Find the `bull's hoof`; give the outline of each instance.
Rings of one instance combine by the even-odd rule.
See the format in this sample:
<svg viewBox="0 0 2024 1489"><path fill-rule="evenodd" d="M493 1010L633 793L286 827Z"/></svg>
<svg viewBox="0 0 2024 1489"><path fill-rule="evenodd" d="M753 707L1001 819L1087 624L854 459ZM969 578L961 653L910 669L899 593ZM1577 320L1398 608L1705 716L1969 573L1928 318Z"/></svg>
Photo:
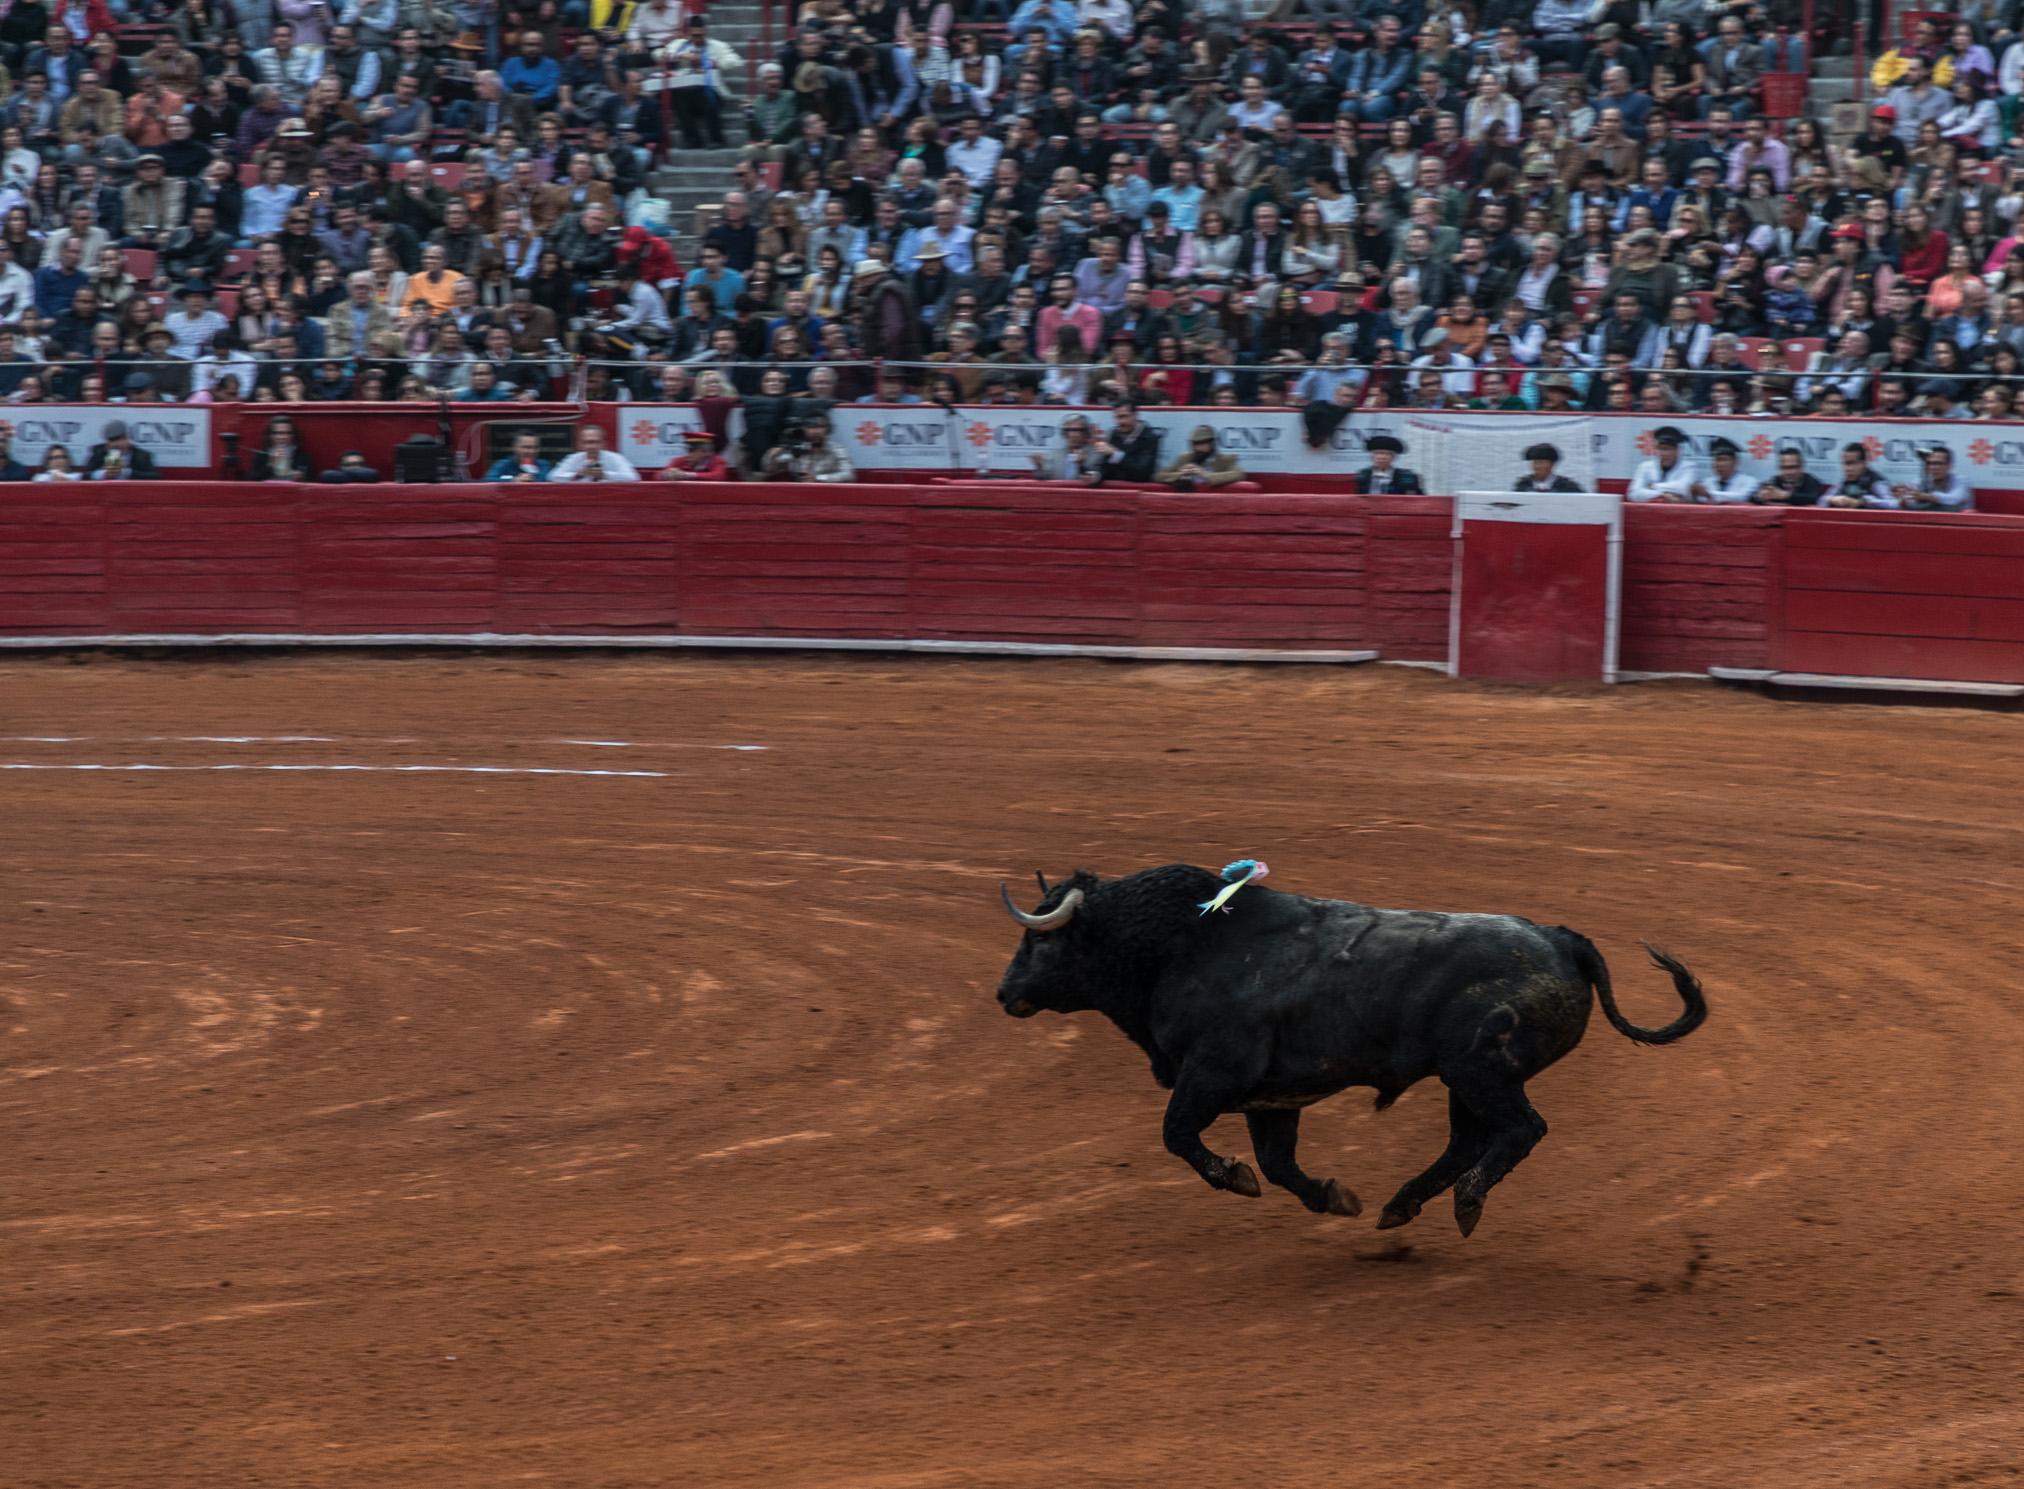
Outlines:
<svg viewBox="0 0 2024 1489"><path fill-rule="evenodd" d="M1468 1205L1458 1199L1455 1212L1457 1224L1461 1234L1465 1238L1471 1236L1483 1213L1483 1205L1481 1201Z"/></svg>
<svg viewBox="0 0 2024 1489"><path fill-rule="evenodd" d="M1259 1197L1262 1192L1259 1180L1254 1170L1242 1161L1233 1160L1228 1169L1226 1182L1231 1191L1247 1197Z"/></svg>
<svg viewBox="0 0 2024 1489"><path fill-rule="evenodd" d="M1354 1192L1331 1177L1324 1186L1326 1212L1336 1215L1352 1217L1359 1215L1363 1208L1360 1200Z"/></svg>
<svg viewBox="0 0 2024 1489"><path fill-rule="evenodd" d="M1376 1229L1387 1230L1406 1225L1416 1217L1413 1213L1387 1205L1381 1213Z"/></svg>

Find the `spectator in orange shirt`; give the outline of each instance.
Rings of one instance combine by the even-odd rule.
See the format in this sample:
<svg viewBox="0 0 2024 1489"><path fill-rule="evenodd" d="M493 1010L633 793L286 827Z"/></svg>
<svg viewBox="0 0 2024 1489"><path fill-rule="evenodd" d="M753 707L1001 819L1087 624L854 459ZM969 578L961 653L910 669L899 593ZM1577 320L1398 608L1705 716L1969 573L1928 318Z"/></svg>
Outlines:
<svg viewBox="0 0 2024 1489"><path fill-rule="evenodd" d="M127 101L125 111L125 135L136 147L144 152L156 150L167 143L166 119L184 112L186 101L181 95L167 91L159 75L146 73L137 92Z"/></svg>
<svg viewBox="0 0 2024 1489"><path fill-rule="evenodd" d="M448 269L446 252L441 244L429 244L422 251L422 270L409 278L403 310L413 310L418 302L426 306L431 314L439 316L451 311L457 286L463 282L464 276Z"/></svg>

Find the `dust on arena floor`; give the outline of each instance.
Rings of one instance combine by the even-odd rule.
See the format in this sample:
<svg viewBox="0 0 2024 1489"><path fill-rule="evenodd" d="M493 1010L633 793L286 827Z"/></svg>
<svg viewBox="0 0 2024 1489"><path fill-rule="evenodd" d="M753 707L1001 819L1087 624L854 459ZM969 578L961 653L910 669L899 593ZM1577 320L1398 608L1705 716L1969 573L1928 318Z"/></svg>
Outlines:
<svg viewBox="0 0 2024 1489"><path fill-rule="evenodd" d="M2017 1228L2019 723L2008 716L1781 704L1682 683L1538 694L1397 671L720 657L6 661L3 762L6 792L3 1113L5 1480L14 1486L935 1485L1910 1485L2008 1481L2022 1468ZM1265 856L1279 886L1388 904L1512 911L1581 928L1613 959L1627 1014L1655 1023L1675 1006L1634 939L1663 940L1706 978L1715 1017L1686 1045L1642 1051L1601 1028L1530 1088L1552 1131L1464 1242L1440 1205L1404 1232L1210 1191L1159 1146L1161 1100L1138 1053L1093 1020L1007 1020L990 994L1018 935L995 902L1000 877ZM1424 1086L1381 1116L1353 1092L1307 1114L1308 1167L1381 1197L1440 1148L1445 1102ZM1210 1140L1242 1153L1242 1125L1226 1119Z"/></svg>

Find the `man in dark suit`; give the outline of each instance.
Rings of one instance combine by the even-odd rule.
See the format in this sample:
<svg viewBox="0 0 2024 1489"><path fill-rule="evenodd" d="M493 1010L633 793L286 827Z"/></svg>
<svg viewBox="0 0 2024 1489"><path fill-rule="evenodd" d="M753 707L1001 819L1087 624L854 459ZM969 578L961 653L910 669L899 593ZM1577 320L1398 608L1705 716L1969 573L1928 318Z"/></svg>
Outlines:
<svg viewBox="0 0 2024 1489"><path fill-rule="evenodd" d="M1148 302L1149 288L1144 281L1133 279L1126 285L1125 304L1105 317L1102 333L1104 344L1110 346L1119 335L1130 337L1137 349L1143 351L1155 345L1159 337L1168 331L1167 318L1162 311L1151 308Z"/></svg>
<svg viewBox="0 0 2024 1489"><path fill-rule="evenodd" d="M1336 117L1342 95L1348 84L1353 55L1338 45L1334 25L1322 20L1315 27L1311 46L1300 55L1294 67L1292 106L1300 122L1330 123Z"/></svg>
<svg viewBox="0 0 2024 1489"><path fill-rule="evenodd" d="M90 480L131 479L159 479L159 472L150 453L133 445L126 424L118 419L108 423L103 430L104 442L94 446L83 472L83 479Z"/></svg>
<svg viewBox="0 0 2024 1489"><path fill-rule="evenodd" d="M1102 479L1149 482L1158 466L1159 431L1141 420L1136 405L1122 400L1116 405L1114 428L1106 435L1098 433L1094 441L1094 449L1102 461L1100 469Z"/></svg>
<svg viewBox="0 0 2024 1489"><path fill-rule="evenodd" d="M1421 495L1425 493L1416 472L1396 466L1395 460L1406 451L1401 441L1390 435L1378 434L1369 438L1365 445L1373 464L1353 476L1353 489L1359 494Z"/></svg>
<svg viewBox="0 0 2024 1489"><path fill-rule="evenodd" d="M1236 273L1254 279L1269 277L1276 279L1280 276L1282 257L1287 235L1280 221L1278 208L1270 203L1261 203L1253 209L1253 228L1241 235Z"/></svg>
<svg viewBox="0 0 2024 1489"><path fill-rule="evenodd" d="M1246 76L1257 75L1264 82L1268 98L1282 101L1292 80L1292 70L1284 54L1273 43L1268 33L1261 28L1253 27L1248 29L1247 46L1231 54L1224 68L1223 81L1230 90L1241 92L1241 83Z"/></svg>

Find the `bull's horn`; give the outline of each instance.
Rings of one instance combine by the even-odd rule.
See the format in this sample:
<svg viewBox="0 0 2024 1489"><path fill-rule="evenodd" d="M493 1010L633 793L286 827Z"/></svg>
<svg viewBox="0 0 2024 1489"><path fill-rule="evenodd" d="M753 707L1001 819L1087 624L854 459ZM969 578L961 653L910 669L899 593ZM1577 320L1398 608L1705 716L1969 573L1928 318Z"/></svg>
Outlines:
<svg viewBox="0 0 2024 1489"><path fill-rule="evenodd" d="M1050 891L1050 887L1044 875L1041 871L1036 870L1036 878L1039 884L1040 890L1043 897Z"/></svg>
<svg viewBox="0 0 2024 1489"><path fill-rule="evenodd" d="M1084 897L1082 889L1071 889L1058 906L1044 914L1029 914L1020 910L1011 900L1008 888L1001 883L1001 894L1007 911L1015 921L1030 930L1049 931L1060 928L1073 918Z"/></svg>

